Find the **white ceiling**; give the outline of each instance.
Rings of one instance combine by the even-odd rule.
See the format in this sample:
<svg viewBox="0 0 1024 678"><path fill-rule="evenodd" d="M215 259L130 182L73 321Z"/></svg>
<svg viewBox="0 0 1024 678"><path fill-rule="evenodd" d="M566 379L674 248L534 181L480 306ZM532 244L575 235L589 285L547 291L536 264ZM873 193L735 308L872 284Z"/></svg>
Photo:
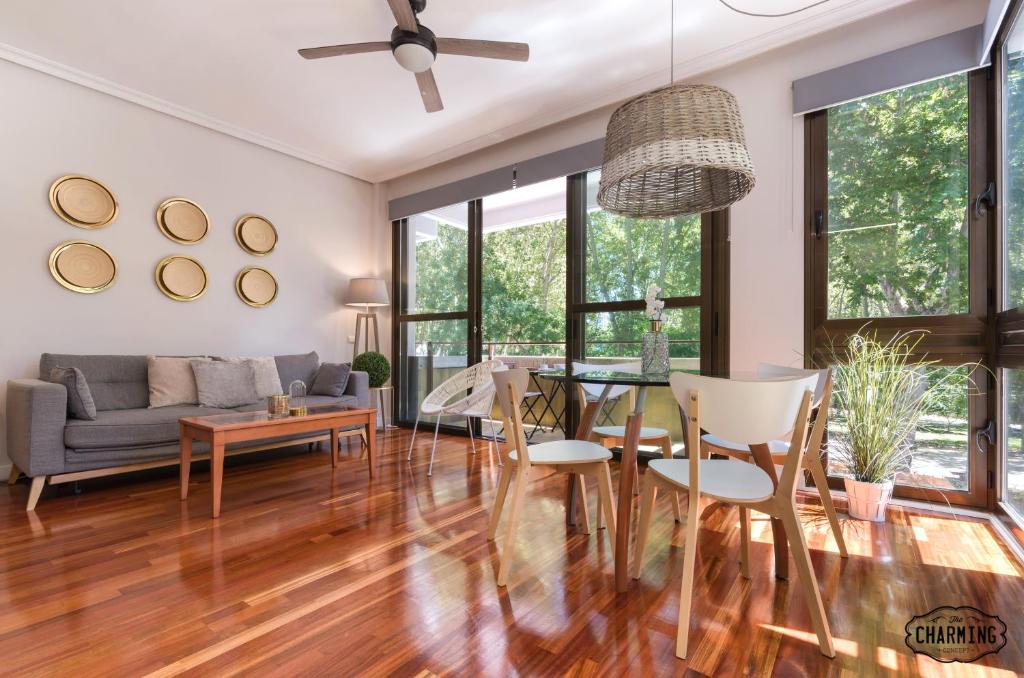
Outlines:
<svg viewBox="0 0 1024 678"><path fill-rule="evenodd" d="M434 114L425 113L412 75L400 69L387 52L307 61L295 54L298 48L352 42L387 40L395 23L384 0L3 0L0 4L0 55L370 181L386 180L593 109L666 82L669 59L669 0L431 0L419 20L440 36L529 42L531 61L522 63L439 55L434 71L446 109ZM703 72L904 3L910 0L834 0L790 18L756 19L735 14L715 0L676 0L675 57L677 78ZM729 0L735 6L762 12L780 12L809 4L810 0Z"/></svg>

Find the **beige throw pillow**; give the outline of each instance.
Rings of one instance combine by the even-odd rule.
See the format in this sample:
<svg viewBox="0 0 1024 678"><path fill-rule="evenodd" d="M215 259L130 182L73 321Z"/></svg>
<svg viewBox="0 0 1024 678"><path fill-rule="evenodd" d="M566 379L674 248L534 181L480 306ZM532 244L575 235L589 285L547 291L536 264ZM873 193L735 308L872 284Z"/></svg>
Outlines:
<svg viewBox="0 0 1024 678"><path fill-rule="evenodd" d="M149 395L149 407L154 408L175 405L198 405L197 386L191 362L197 360L209 362L210 358L200 357L169 357L147 356Z"/></svg>
<svg viewBox="0 0 1024 678"><path fill-rule="evenodd" d="M276 362L274 357L261 357L251 358L230 357L221 359L225 362L236 363L250 363L254 366L257 393L260 398L265 398L269 396L282 394L283 390L278 371Z"/></svg>

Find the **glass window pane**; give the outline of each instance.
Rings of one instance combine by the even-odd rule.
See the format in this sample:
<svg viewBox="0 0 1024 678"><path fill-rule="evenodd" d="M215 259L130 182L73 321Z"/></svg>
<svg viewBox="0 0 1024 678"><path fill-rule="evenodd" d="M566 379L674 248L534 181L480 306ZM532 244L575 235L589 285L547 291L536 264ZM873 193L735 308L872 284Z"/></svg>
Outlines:
<svg viewBox="0 0 1024 678"><path fill-rule="evenodd" d="M403 421L415 421L419 405L425 397L445 380L467 367L467 321L462 319L400 323L400 350L399 381L402 385L399 401L399 419ZM460 418L446 418L444 423L461 426L466 423ZM436 418L423 416L420 420L434 422Z"/></svg>
<svg viewBox="0 0 1024 678"><path fill-rule="evenodd" d="M591 171L587 177L586 271L586 302L597 302L643 299L648 286L655 283L662 288L664 297L694 296L701 294L701 215L691 215L666 219L633 219L605 212L598 207L596 200L600 171Z"/></svg>
<svg viewBox="0 0 1024 678"><path fill-rule="evenodd" d="M966 313L968 309L968 76L960 74L869 97L828 109L828 318L919 316Z"/></svg>
<svg viewBox="0 0 1024 678"><path fill-rule="evenodd" d="M517 366L536 367L545 364L564 364L565 346L566 258L566 179L559 178L526 186L483 198L482 281L482 355L486 358L513 356L524 358L510 362Z"/></svg>
<svg viewBox="0 0 1024 678"><path fill-rule="evenodd" d="M933 395L912 439L912 455L909 469L897 475L896 480L898 484L946 490L965 491L969 489L968 451L969 447L968 399L976 390L971 380L970 370L965 367L929 367L928 379ZM828 420L829 442L829 473L835 475L844 475L847 470L837 461L836 451L842 440L848 437L849 428L845 416L836 406L837 400L833 398ZM836 366L837 371L844 370L844 366ZM840 387L841 379L837 377L836 384Z"/></svg>
<svg viewBox="0 0 1024 678"><path fill-rule="evenodd" d="M1024 370L1016 369L1004 369L1002 372L1004 387L1005 453L1005 490L1003 501L1012 506L1020 515L1024 517Z"/></svg>
<svg viewBox="0 0 1024 678"><path fill-rule="evenodd" d="M642 311L590 313L585 315L585 363L600 363L639 362L641 354L641 338L650 326ZM663 327L669 338L670 367L699 373L700 367L700 309L695 307L666 309ZM667 428L675 441L683 439L677 404L669 388L649 388L645 405L644 425ZM629 398L621 398L606 407L599 422L606 424L624 425L630 409Z"/></svg>
<svg viewBox="0 0 1024 678"><path fill-rule="evenodd" d="M1003 305L1004 309L1024 306L1024 30L1020 21L1015 21L1004 47L1005 60L1004 109L1004 145L1003 154L1005 175L1003 184L1004 222L1005 229L1003 255L1005 283Z"/></svg>
<svg viewBox="0 0 1024 678"><path fill-rule="evenodd" d="M402 312L406 314L466 311L468 270L467 260L468 226L468 203L454 205L408 217L407 238L403 255L406 282L402 296Z"/></svg>

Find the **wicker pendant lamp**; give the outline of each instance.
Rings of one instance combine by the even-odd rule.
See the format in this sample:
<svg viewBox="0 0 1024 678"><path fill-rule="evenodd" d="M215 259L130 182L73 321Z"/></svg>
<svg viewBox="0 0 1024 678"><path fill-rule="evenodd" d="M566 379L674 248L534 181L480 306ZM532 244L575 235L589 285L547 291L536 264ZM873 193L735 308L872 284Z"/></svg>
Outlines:
<svg viewBox="0 0 1024 678"><path fill-rule="evenodd" d="M671 84L627 101L612 114L607 129L597 202L605 210L633 218L661 218L723 209L746 196L755 184L755 172L745 142L743 126L736 100L730 92L714 86Z"/></svg>

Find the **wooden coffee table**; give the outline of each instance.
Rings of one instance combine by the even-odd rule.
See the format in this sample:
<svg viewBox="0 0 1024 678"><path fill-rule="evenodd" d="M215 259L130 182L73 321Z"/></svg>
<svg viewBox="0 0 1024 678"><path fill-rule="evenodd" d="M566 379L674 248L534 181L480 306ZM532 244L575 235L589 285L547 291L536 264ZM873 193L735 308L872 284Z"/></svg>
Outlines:
<svg viewBox="0 0 1024 678"><path fill-rule="evenodd" d="M330 434L332 468L338 464L339 429L354 426L364 426L366 431L369 472L373 478L376 461L376 409L341 405L310 407L307 415L272 418L265 412L230 413L180 419L180 496L182 501L187 499L193 440L209 442L211 449L210 455L213 492L212 506L214 519L219 516L220 510L225 448L227 444L326 431Z"/></svg>

